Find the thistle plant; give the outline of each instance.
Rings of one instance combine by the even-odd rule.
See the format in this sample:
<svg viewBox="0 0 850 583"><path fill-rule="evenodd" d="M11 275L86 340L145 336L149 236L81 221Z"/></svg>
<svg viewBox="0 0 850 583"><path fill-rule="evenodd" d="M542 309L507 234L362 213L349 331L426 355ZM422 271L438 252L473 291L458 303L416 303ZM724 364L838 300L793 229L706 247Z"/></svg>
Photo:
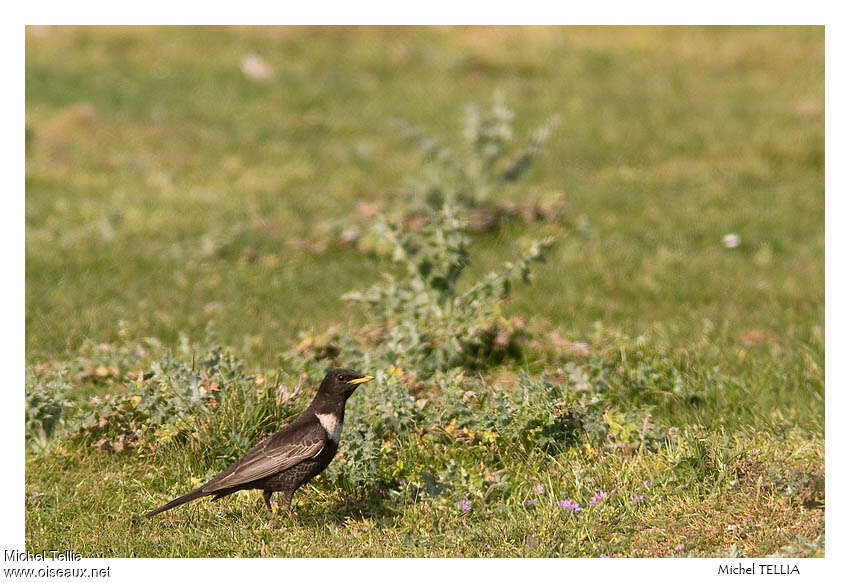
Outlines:
<svg viewBox="0 0 850 583"><path fill-rule="evenodd" d="M512 285L518 281L529 282L532 262L544 260L545 251L554 243L552 238L536 241L514 261L504 263L500 270L492 272L466 289L459 288L458 280L471 261L469 250L470 239L465 231L466 225L453 198L447 198L431 208L425 226L418 231L404 230L382 218L377 219L375 230L389 249L391 258L403 268L402 276L384 275L384 282L364 291L347 293L343 298L364 303L388 331L379 348L386 362L415 370L425 376L456 366L474 368L486 360L500 357L516 348L516 338L509 321L501 316L498 304L509 295Z"/></svg>
<svg viewBox="0 0 850 583"><path fill-rule="evenodd" d="M532 242L528 249L477 281L464 282L462 277L472 263L468 210L489 203L494 190L521 177L528 169L554 125L551 121L532 135L525 146L512 156L508 154L513 141L512 114L498 93L491 111L469 106L464 132L468 152L464 159L414 127L402 126L419 144L425 158L419 184L413 181L404 214L418 216L418 222L390 220L380 213L373 218L370 230L375 249L401 267L396 275L384 274L382 283L343 295L344 299L365 305L373 317L369 319L380 333L364 346L349 334L336 330L314 338L304 337L296 350L294 366L319 378L328 358L376 373L376 382L368 396L355 397L348 417L369 431L349 434L342 447L343 458L355 460L330 471L330 475L349 484L361 484L375 479L358 464L376 462L381 441L410 423L424 427L422 403L408 392L408 385L387 371L398 371L420 381L436 378L457 367L468 370L484 368L508 357L519 357L521 341L526 337L521 318L506 319L499 308L517 282L530 282L532 263L542 261L553 242L552 237ZM549 441L563 434L557 421L539 426L539 432ZM461 411L451 418L461 422L466 414ZM447 403L462 403L462 394ZM510 418L515 418L516 409L510 408ZM391 404L388 410L381 407L381 403ZM455 393L444 389L444 397ZM493 432L489 425L480 430ZM394 431L380 431L391 426Z"/></svg>
<svg viewBox="0 0 850 583"><path fill-rule="evenodd" d="M551 117L529 135L522 146L515 147L516 139L513 128L513 113L507 105L504 94L497 91L490 109L485 109L474 103L468 105L462 128L462 134L465 147L461 153L456 152L421 129L402 121L397 122L400 132L417 145L424 162L422 171L409 179L409 191L417 202L421 203L445 197L454 198L465 207L472 208L492 203L494 193L500 188L521 178L530 168L559 121L556 117Z"/></svg>

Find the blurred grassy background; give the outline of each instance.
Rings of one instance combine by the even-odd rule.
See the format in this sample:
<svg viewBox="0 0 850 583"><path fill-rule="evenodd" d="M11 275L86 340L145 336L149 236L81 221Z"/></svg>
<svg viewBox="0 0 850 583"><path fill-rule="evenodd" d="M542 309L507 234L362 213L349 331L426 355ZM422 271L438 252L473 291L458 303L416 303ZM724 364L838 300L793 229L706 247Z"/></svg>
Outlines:
<svg viewBox="0 0 850 583"><path fill-rule="evenodd" d="M489 102L494 90L505 90L521 135L556 113L563 122L527 181L506 196L524 201L563 191L570 206L562 225L533 227L527 235L554 230L566 241L538 273L537 285L518 290L511 311L543 318L579 339L597 322L632 335L654 332L687 351L711 339L724 366L752 368L752 354L769 352L772 345L822 347L824 291L824 36L822 28L32 28L27 30L26 69L27 163L26 235L27 358L30 363L73 356L85 338L108 342L125 335L158 337L173 345L181 332L197 338L212 319L221 338L257 364L270 365L301 329L364 324L364 316L338 299L344 291L365 287L386 267L350 248L333 246L320 253L294 248L292 241L313 236L327 221L345 218L359 201L380 201L395 196L417 159L388 123L396 116L426 127L451 144L468 101ZM524 233L518 226L478 238L479 249L495 267ZM242 71L245 57L258 56L269 68L253 76ZM726 233L738 233L742 244L730 250L720 242Z"/></svg>

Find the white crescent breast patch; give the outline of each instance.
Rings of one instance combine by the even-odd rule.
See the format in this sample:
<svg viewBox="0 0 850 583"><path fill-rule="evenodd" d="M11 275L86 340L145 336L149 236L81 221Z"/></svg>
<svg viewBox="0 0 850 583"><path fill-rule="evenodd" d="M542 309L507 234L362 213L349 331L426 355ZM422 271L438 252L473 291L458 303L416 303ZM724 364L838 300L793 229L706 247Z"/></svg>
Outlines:
<svg viewBox="0 0 850 583"><path fill-rule="evenodd" d="M318 414L317 412L316 416L322 426L325 430L331 440L338 443L340 439L342 428L342 424L337 416L331 413L327 414Z"/></svg>

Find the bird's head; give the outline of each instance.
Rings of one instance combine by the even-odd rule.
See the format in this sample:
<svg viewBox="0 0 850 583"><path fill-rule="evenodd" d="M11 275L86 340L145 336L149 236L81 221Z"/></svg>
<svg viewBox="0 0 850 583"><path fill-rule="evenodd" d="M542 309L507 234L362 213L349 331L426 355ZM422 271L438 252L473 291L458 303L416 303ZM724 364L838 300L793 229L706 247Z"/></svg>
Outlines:
<svg viewBox="0 0 850 583"><path fill-rule="evenodd" d="M324 378L319 389L319 393L330 397L346 399L351 396L358 386L363 383L373 380L373 376L361 374L351 369L337 368L329 371Z"/></svg>

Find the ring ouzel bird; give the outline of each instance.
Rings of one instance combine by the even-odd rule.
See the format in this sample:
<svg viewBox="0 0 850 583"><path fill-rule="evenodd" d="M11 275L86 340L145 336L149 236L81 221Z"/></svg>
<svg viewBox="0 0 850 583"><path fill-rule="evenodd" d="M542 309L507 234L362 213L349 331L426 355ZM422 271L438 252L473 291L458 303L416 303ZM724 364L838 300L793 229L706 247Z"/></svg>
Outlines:
<svg viewBox="0 0 850 583"><path fill-rule="evenodd" d="M291 423L253 448L243 457L230 465L204 485L146 514L149 517L199 498L212 495L215 500L240 490L249 489L261 489L266 506L271 509L270 499L274 492L283 492L282 506L287 513L292 514L291 501L294 492L325 469L336 454L341 433L346 401L360 384L371 380L375 377L360 374L350 369L331 369L324 378L312 403Z"/></svg>

